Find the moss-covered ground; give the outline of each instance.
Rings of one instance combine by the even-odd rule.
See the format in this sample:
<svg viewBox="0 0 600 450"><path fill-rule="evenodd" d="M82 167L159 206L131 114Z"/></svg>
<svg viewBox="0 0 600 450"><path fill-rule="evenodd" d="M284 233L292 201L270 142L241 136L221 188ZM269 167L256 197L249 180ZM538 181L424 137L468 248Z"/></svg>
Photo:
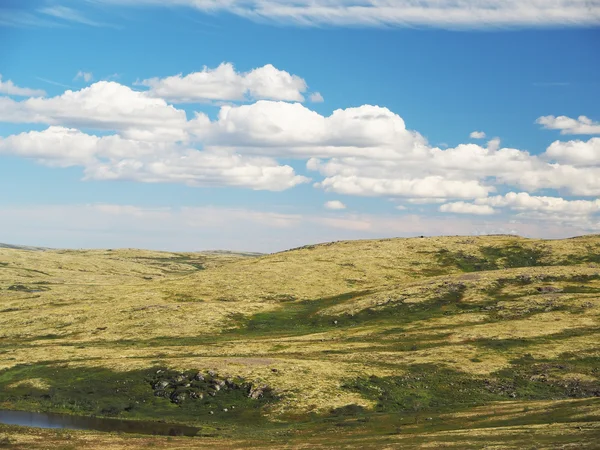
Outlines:
<svg viewBox="0 0 600 450"><path fill-rule="evenodd" d="M321 244L270 255L222 253L169 253L135 250L77 251L0 249L0 408L188 424L203 430L196 438L128 436L87 431L40 430L0 425L0 448L212 448L246 448L250 446L281 448L424 448L597 448L600 437L600 235L553 241L529 240L511 236L394 239Z"/></svg>

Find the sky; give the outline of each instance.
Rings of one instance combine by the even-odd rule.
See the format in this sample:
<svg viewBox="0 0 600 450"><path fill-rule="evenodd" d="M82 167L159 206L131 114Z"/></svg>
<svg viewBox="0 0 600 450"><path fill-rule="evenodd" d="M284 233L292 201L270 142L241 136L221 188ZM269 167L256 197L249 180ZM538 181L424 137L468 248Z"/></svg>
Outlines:
<svg viewBox="0 0 600 450"><path fill-rule="evenodd" d="M307 0L3 0L0 4L0 242L63 248L106 248L129 247L183 251L216 249L271 252L313 243L350 239L414 236L512 234L543 239L600 233L600 0Z"/></svg>

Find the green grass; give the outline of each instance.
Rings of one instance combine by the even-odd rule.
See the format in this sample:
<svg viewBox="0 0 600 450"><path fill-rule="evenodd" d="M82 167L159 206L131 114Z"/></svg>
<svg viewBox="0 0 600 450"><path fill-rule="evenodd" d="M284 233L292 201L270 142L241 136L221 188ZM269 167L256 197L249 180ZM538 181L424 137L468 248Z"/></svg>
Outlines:
<svg viewBox="0 0 600 450"><path fill-rule="evenodd" d="M517 244L513 244L502 247L490 246L483 246L479 248L480 256L476 255L468 254L462 251L454 252L444 249L438 251L437 256L439 263L443 266L454 266L465 272L474 272L492 270L503 268L538 267L539 266L548 265L547 259L550 254L549 250L544 248L528 247Z"/></svg>
<svg viewBox="0 0 600 450"><path fill-rule="evenodd" d="M600 397L600 381L588 382L556 378L557 375L574 372L597 376L600 369L600 358L594 357L570 360L566 362L559 360L536 360L530 357L513 361L510 367L494 373L489 376L475 376L439 365L429 364L412 365L407 367L406 373L400 376L359 378L346 383L344 387L377 401L376 411L383 412L438 414L444 412L482 405L495 401L516 399L539 400L553 400L569 398Z"/></svg>
<svg viewBox="0 0 600 450"><path fill-rule="evenodd" d="M278 401L275 395L268 391L260 399L252 399L248 397L252 383L238 377L235 389L223 388L213 396L209 395L211 376L204 382L192 382L193 386L185 387L188 381L178 383L170 390L178 393L194 391L205 393L203 398L192 398L188 395L185 401L176 404L169 396L157 396L153 387L158 381L176 378L179 374L194 375L197 371L187 373L176 371L163 367L125 372L117 372L102 368L69 367L58 364L19 366L0 372L0 405L5 408L30 410L143 420L164 420L178 422L209 423L220 421L227 423L235 422L239 425L265 423L263 408ZM29 385L27 381L40 379L49 385L48 390Z"/></svg>

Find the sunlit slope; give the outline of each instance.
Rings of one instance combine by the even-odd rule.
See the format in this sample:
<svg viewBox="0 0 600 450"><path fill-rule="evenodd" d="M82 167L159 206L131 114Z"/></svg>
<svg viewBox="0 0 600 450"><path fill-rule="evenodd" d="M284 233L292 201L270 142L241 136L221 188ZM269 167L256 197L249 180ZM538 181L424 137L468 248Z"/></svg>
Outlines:
<svg viewBox="0 0 600 450"><path fill-rule="evenodd" d="M249 428L269 432L275 420L286 422L292 414L329 434L329 415L347 420L378 414L378 428L368 421L356 423L361 437L390 433L400 426L412 434L463 428L461 412L485 405L516 404L532 426L547 423L597 423L600 363L600 235L553 241L532 240L509 236L394 239L340 242L311 246L270 255L171 253L132 250L72 251L0 249L0 379L0 407L48 410L152 420L157 417L197 424L228 424L231 436L252 435L231 412L208 415L208 408L193 400L176 405L163 398L144 403L134 395L154 396L144 379L157 366L190 372L211 370L244 379L248 385L266 385L276 393L275 399L254 405L253 413L265 418ZM513 427L521 423L480 417L474 412L467 416L481 427ZM440 428L422 429L423 414ZM401 417L416 421L413 429L395 422ZM96 394L77 397L91 385L97 386ZM133 383L130 393L124 393L120 379ZM531 408L547 408L543 414L524 414ZM203 400L218 406L220 396ZM241 415L249 405L237 403ZM570 436L566 428L555 431Z"/></svg>
<svg viewBox="0 0 600 450"><path fill-rule="evenodd" d="M501 268L582 264L589 262L600 262L600 238L594 236L552 241L530 240L512 236L487 236L483 237L447 237L346 241L310 246L226 265L212 271L196 272L184 280L179 280L172 285L204 300L223 299L257 301L309 299L368 289L380 289L388 285L440 275Z"/></svg>

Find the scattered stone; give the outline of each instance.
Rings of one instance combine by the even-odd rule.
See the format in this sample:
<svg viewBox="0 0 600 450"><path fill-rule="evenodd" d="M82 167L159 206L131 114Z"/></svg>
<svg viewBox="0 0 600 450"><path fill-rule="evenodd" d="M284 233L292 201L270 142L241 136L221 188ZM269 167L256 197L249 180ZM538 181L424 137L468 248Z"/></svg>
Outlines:
<svg viewBox="0 0 600 450"><path fill-rule="evenodd" d="M268 385L257 382L252 383L246 382L240 378L234 378L227 374L227 378L220 376L213 370L207 371L206 373L196 372L176 372L168 370L157 370L153 376L148 380L152 387L155 396L169 399L171 402L179 405L189 400L197 400L202 399L208 396L214 397L228 390L237 390L241 389L247 393L248 398L255 400L265 397L265 393L272 393L272 389ZM275 374L278 370L273 368L272 370Z"/></svg>

